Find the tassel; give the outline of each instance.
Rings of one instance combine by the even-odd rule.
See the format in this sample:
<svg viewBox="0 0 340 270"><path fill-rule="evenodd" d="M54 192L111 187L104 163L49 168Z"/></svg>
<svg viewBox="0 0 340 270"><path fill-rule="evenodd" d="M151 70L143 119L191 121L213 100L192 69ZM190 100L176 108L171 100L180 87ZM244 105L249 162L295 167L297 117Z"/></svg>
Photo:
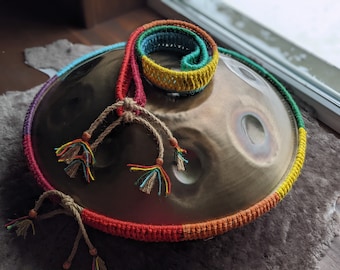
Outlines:
<svg viewBox="0 0 340 270"><path fill-rule="evenodd" d="M81 149L80 143L73 144L73 142L71 142L67 144L55 149L57 157L59 157L58 161L61 162L65 162L66 164L70 164L79 153Z"/></svg>
<svg viewBox="0 0 340 270"><path fill-rule="evenodd" d="M84 154L89 161L90 159L93 164L95 161L94 155L92 150L88 142L84 141L81 139L77 139L75 140L67 143L55 149L56 156L60 159L57 160L60 162L64 162L68 164L70 164L74 159L79 158L81 149L83 150L83 156Z"/></svg>
<svg viewBox="0 0 340 270"><path fill-rule="evenodd" d="M178 171L185 171L185 163L188 163L188 161L184 156L187 152L186 150L180 147L176 138L173 137L169 139L170 145L175 149L174 156Z"/></svg>
<svg viewBox="0 0 340 270"><path fill-rule="evenodd" d="M89 184L91 179L93 182L95 179L90 169L90 167L92 163L92 157L87 155L83 154L83 156L76 156L74 160L64 169L67 175L71 178L75 178L80 166L81 165L82 165L83 173L85 179Z"/></svg>
<svg viewBox="0 0 340 270"><path fill-rule="evenodd" d="M107 268L104 261L103 260L103 259L98 256L94 256L93 259L92 266L92 270L107 270Z"/></svg>
<svg viewBox="0 0 340 270"><path fill-rule="evenodd" d="M58 158L59 158L58 161L60 162L64 162L68 164L72 162L76 156L78 156L81 149L81 146L87 147L86 142L85 142L81 139L77 139L62 145L58 148L55 148L55 153Z"/></svg>
<svg viewBox="0 0 340 270"><path fill-rule="evenodd" d="M188 153L187 152L186 150L179 147L176 147L175 152L175 163L176 161L178 171L185 171L185 167L184 163L188 163L188 161L189 160L185 159L184 154Z"/></svg>
<svg viewBox="0 0 340 270"><path fill-rule="evenodd" d="M160 196L162 193L163 188L162 187L164 183L164 192L165 196L168 196L171 192L171 185L170 178L162 167L163 161L162 159L158 158L156 161L156 165L148 166L139 165L133 164L128 164L128 167L129 165L131 171L144 171L145 173L140 177L139 177L135 183L137 186L139 183L139 189L143 192L149 194L151 193L151 191L155 184L156 180L158 180L158 195Z"/></svg>
<svg viewBox="0 0 340 270"><path fill-rule="evenodd" d="M29 220L29 216L27 216L11 221L4 226L9 230L10 230L16 227L16 233L18 237L21 236L23 236L25 240L26 239L28 231L31 226L32 230L32 234L35 235L35 229L33 221L30 218Z"/></svg>
<svg viewBox="0 0 340 270"><path fill-rule="evenodd" d="M95 162L94 154L89 144L86 140L82 139L77 139L63 145L60 147L55 149L56 156L59 157L58 162L64 162L69 165L65 169L65 171L70 178L75 178L79 168L81 164L83 168L83 173L85 178L88 183L90 180L94 180L93 174L91 172L90 168ZM82 151L82 153L78 153Z"/></svg>
<svg viewBox="0 0 340 270"><path fill-rule="evenodd" d="M135 184L137 185L138 183L142 182L140 185L140 190L145 193L150 194L153 187L154 187L156 178L160 179L159 178L159 173L157 169L153 169L149 172L145 173L142 177L137 180Z"/></svg>
<svg viewBox="0 0 340 270"><path fill-rule="evenodd" d="M81 161L77 160L75 160L71 162L64 170L69 177L71 178L75 178L79 168L81 164Z"/></svg>

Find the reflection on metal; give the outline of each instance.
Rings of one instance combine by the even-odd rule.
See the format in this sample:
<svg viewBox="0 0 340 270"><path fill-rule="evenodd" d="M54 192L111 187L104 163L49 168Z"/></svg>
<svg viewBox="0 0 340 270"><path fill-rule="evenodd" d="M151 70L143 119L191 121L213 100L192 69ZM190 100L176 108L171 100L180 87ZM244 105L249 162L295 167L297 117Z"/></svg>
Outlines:
<svg viewBox="0 0 340 270"><path fill-rule="evenodd" d="M95 154L97 161L93 171L96 177L95 181L89 185L82 181L70 180L63 170L63 164L57 164L53 149L58 146L82 133L104 108L115 100L114 87L123 55L123 50L114 50L92 58L84 65L74 67L52 83L35 111L31 135L35 151L35 157L43 173L53 187L73 197L81 206L116 219L146 224L186 224L219 218L250 207L272 193L284 180L295 158L298 143L296 123L290 108L272 85L243 64L226 56L221 56L217 70L213 79L204 91L193 96L183 97L168 94L144 81L145 90L148 100L146 107L164 121L180 141L183 148L188 150L189 163L185 172L177 172L174 167L172 154L164 157L164 166L172 180L172 194L166 198L158 197L156 191L148 196L142 193L133 184L137 176L129 172L126 163L151 164L156 154L155 141L140 125L130 124L115 129L98 148ZM163 55L152 55L164 66L177 67L177 62L171 57Z"/></svg>

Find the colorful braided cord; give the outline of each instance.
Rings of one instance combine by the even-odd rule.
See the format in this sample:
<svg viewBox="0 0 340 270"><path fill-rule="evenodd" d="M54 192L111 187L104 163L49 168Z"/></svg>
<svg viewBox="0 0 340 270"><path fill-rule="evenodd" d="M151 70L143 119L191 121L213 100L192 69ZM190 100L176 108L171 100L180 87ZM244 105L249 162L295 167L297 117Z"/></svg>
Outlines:
<svg viewBox="0 0 340 270"><path fill-rule="evenodd" d="M179 92L183 94L199 91L204 88L214 74L218 59L218 52L229 56L247 65L264 77L276 88L289 105L295 118L298 129L298 146L295 158L290 170L285 178L273 193L249 208L227 216L199 223L176 225L153 225L122 221L95 212L85 208L81 211L82 220L87 224L104 232L119 236L145 241L163 241L174 242L186 240L210 238L249 223L253 221L274 207L285 197L300 174L305 158L307 135L302 116L294 100L282 84L271 74L262 67L239 53L222 48L218 48L213 40L202 30L197 27L185 22L173 20L163 20L147 24L137 29L131 36L126 45L126 50L117 84L116 92L118 99L123 100L127 95L132 78L135 85L134 100L141 105L145 105L146 99L142 86L138 60L142 65L142 72L152 83L166 90ZM54 77L47 81L33 101L26 115L24 126L24 152L31 170L39 183L46 191L54 189L41 171L35 157L31 135L31 129L36 109L53 82L70 70L98 55L122 47L124 44L116 44L84 56L63 69ZM181 65L182 71L173 71L160 66L150 59L148 55L159 50L168 50L185 55Z"/></svg>
<svg viewBox="0 0 340 270"><path fill-rule="evenodd" d="M209 83L213 76L217 66L219 57L216 43L206 32L194 25L186 22L175 20L160 20L141 26L132 33L126 47L126 51L131 52L125 54L117 86L117 97L122 100L127 94L129 84L127 78L131 77L135 80L136 92L135 99L138 99L140 94L139 89L143 88L142 87L136 56L141 63L142 73L153 85L170 92L175 92L182 95L193 94L202 90ZM148 56L159 51L169 51L178 54L183 55L181 62L180 71L163 67ZM143 105L144 100L138 104Z"/></svg>

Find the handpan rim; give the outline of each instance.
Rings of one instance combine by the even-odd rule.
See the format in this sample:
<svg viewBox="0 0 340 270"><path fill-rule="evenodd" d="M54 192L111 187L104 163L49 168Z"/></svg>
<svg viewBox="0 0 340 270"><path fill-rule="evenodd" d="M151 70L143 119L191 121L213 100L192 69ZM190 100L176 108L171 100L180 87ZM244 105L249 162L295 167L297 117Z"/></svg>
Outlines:
<svg viewBox="0 0 340 270"><path fill-rule="evenodd" d="M248 208L226 216L222 216L211 220L203 220L199 222L175 225L167 224L168 225L137 223L113 218L96 212L83 206L82 208L81 215L84 222L93 227L114 235L145 241L178 241L196 239L203 239L224 233L230 230L244 225L254 220L276 206L285 196L289 191L296 180L301 170L304 160L306 148L306 133L302 117L296 104L288 92L277 79L263 68L247 58L233 51L219 48L220 52L229 56L249 66L264 77L274 85L289 105L293 113L296 122L298 138L298 146L296 152L296 156L286 177L273 192L260 201ZM55 189L41 170L37 161L33 147L31 133L35 113L47 92L57 80L91 59L107 53L124 47L124 43L110 45L86 55L76 60L57 73L57 75L47 81L35 97L26 115L24 123L24 137L23 141L24 151L28 164L38 183L45 191Z"/></svg>

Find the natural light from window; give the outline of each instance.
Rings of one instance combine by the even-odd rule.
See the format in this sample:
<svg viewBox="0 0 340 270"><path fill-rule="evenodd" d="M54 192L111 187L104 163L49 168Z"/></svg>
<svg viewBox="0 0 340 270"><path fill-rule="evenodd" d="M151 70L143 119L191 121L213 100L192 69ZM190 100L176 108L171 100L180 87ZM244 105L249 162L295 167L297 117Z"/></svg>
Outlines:
<svg viewBox="0 0 340 270"><path fill-rule="evenodd" d="M166 16L172 16L169 9L187 18L205 29L215 37L219 45L235 50L257 62L283 81L296 96L302 99L314 109L318 119L340 132L340 18L338 14L340 9L340 1L334 0L316 0L304 1L288 0L284 1L262 0L253 1L247 0L147 0L151 5L162 14Z"/></svg>
<svg viewBox="0 0 340 270"><path fill-rule="evenodd" d="M283 1L261 0L254 1L246 0L222 0L228 5L263 25L270 30L282 36L320 58L335 66L340 69L340 18L339 14L340 8L340 1L334 0L319 0L303 1L289 0Z"/></svg>

